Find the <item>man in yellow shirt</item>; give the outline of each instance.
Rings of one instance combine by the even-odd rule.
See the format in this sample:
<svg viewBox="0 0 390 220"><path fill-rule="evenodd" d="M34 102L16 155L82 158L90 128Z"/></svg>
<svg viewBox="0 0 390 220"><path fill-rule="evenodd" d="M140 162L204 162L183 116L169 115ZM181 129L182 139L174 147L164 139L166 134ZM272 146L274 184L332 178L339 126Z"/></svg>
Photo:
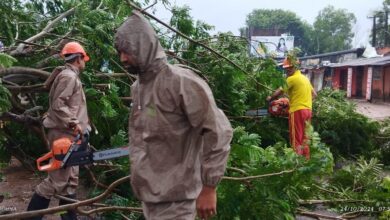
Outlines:
<svg viewBox="0 0 390 220"><path fill-rule="evenodd" d="M312 86L309 80L297 69L298 61L294 61L289 57L283 61L283 67L287 73L287 88L284 89L280 88L275 91L272 95L267 97L267 101L270 101L286 92L289 97L289 124L290 144L294 149L297 154L305 156L308 160L310 157L310 151L309 147L306 142L305 127L307 122L310 123L312 115L312 99L317 95Z"/></svg>

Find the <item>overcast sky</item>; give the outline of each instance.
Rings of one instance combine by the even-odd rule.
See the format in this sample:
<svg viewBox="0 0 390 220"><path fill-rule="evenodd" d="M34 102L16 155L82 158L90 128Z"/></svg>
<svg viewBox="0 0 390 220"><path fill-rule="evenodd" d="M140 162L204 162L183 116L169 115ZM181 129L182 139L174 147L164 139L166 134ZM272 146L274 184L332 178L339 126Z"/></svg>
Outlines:
<svg viewBox="0 0 390 220"><path fill-rule="evenodd" d="M239 34L238 28L245 26L246 16L254 9L278 9L289 10L295 13L304 20L312 25L319 11L329 5L333 5L337 9L346 9L350 12L355 14L357 21L353 29L355 36L353 43L353 47L365 46L368 41L372 25L372 19L366 18L371 15L373 11L381 8L383 0L266 0L180 0L171 0L172 5L176 5L180 6L187 5L191 8L191 16L196 20L201 20L207 23L215 26L215 32L219 31L224 32L230 31L237 35ZM156 15L164 21L168 22L171 14L160 5L156 5Z"/></svg>

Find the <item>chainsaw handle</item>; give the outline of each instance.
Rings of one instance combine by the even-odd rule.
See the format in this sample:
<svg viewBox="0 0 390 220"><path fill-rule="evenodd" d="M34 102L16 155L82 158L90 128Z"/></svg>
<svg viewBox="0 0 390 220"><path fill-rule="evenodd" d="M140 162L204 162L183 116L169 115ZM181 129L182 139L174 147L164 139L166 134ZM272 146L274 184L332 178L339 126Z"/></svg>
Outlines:
<svg viewBox="0 0 390 220"><path fill-rule="evenodd" d="M82 133L82 136L81 133L75 133L75 138L73 140L74 143L77 143L80 139L82 142L85 138L88 142L89 138L89 132L87 129L86 131Z"/></svg>
<svg viewBox="0 0 390 220"><path fill-rule="evenodd" d="M84 132L81 139L81 146L87 146L89 141L89 137L90 137L88 130Z"/></svg>
<svg viewBox="0 0 390 220"><path fill-rule="evenodd" d="M41 171L50 171L56 169L50 162L45 165L41 165L41 163L42 163L53 158L54 156L52 151L49 152L45 154L45 155L41 157L36 160L38 170Z"/></svg>

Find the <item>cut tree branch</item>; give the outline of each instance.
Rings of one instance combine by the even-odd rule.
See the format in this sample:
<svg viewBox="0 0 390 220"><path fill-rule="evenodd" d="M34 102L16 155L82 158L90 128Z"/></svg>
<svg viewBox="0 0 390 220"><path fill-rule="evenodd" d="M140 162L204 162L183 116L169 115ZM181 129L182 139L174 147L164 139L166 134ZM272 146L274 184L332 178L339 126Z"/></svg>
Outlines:
<svg viewBox="0 0 390 220"><path fill-rule="evenodd" d="M9 68L0 68L0 77L6 76L7 75L18 74L22 74L35 76L39 78L40 79L45 80L49 77L50 73L46 71L44 71L37 69L25 67L11 67Z"/></svg>
<svg viewBox="0 0 390 220"><path fill-rule="evenodd" d="M366 210L368 211L359 211L349 212L345 213L340 216L341 217L344 219L354 219L361 215L365 213L378 213L378 211Z"/></svg>
<svg viewBox="0 0 390 220"><path fill-rule="evenodd" d="M132 102L132 97L120 97L121 100L124 101L128 102Z"/></svg>
<svg viewBox="0 0 390 220"><path fill-rule="evenodd" d="M55 207L51 208L33 211L23 212L11 214L4 215L0 215L0 220L3 220L8 219L6 220L14 219L31 218L31 217L43 215L56 213L62 211L69 210L73 209L74 210L78 208L79 207L92 204L97 201L101 200L105 198L113 191L115 187L125 182L129 181L130 176L126 176L124 177L119 179L114 182L101 194L93 198L85 200L70 204ZM128 212L130 207L126 207L126 209ZM138 208L133 208L136 209Z"/></svg>
<svg viewBox="0 0 390 220"><path fill-rule="evenodd" d="M372 201L361 200L357 200L336 199L332 200L298 200L299 204L304 205L322 204L337 203L369 203Z"/></svg>
<svg viewBox="0 0 390 220"><path fill-rule="evenodd" d="M33 125L37 126L41 125L41 118L39 117L35 117L28 115L23 115L25 114L19 115L9 112L5 112L0 115L0 120L3 121L12 121L24 124Z"/></svg>
<svg viewBox="0 0 390 220"><path fill-rule="evenodd" d="M39 33L25 40L25 42L30 43L40 39L41 38L54 29L62 19L74 13L77 6L59 15L58 17L51 21L49 21L45 28ZM25 43L20 43L15 50L10 53L13 56L23 53L24 47L25 47Z"/></svg>
<svg viewBox="0 0 390 220"><path fill-rule="evenodd" d="M145 7L147 8L142 9L142 11L145 11L150 8L157 4L157 0L155 0L155 2L149 6Z"/></svg>
<svg viewBox="0 0 390 220"><path fill-rule="evenodd" d="M230 170L241 173L246 175L248 173L243 170L238 168L232 167L227 167L227 170Z"/></svg>
<svg viewBox="0 0 390 220"><path fill-rule="evenodd" d="M332 216L321 214L320 214L313 212L306 211L302 209L297 209L297 212L298 214L312 217L319 219L321 218L324 219L342 220L345 220L345 218L336 216Z"/></svg>
<svg viewBox="0 0 390 220"><path fill-rule="evenodd" d="M5 87L11 91L16 92L28 92L26 93L35 92L45 92L49 91L45 88L44 89L44 84L35 84L37 85L21 86L13 86L5 85Z"/></svg>
<svg viewBox="0 0 390 220"><path fill-rule="evenodd" d="M35 65L37 67L35 68L41 69L48 66L51 61L56 60L62 59L61 58L61 57L59 53L55 54L54 54L42 60Z"/></svg>
<svg viewBox="0 0 390 220"><path fill-rule="evenodd" d="M11 74L13 75L8 75L3 77L2 79L3 83L11 85L18 86L26 82L35 82L39 80L39 78L35 76L23 74Z"/></svg>
<svg viewBox="0 0 390 220"><path fill-rule="evenodd" d="M110 187L104 184L99 182L96 178L94 174L91 169L87 166L84 167L87 169L87 170L92 180L95 184L96 185L104 189L108 189L106 188ZM118 191L114 189L114 191L118 192Z"/></svg>
<svg viewBox="0 0 390 220"><path fill-rule="evenodd" d="M118 63L113 59L112 58L110 59L116 66L117 64L117 68L118 66L123 72L127 73L128 78L133 84L135 79L136 80L138 78L132 75Z"/></svg>
<svg viewBox="0 0 390 220"><path fill-rule="evenodd" d="M225 180L229 180L244 181L257 179L266 177L275 176L281 175L294 172L296 170L294 169L292 170L287 170L276 173L264 174L255 176L239 177L233 177L223 176L222 179Z"/></svg>
<svg viewBox="0 0 390 220"><path fill-rule="evenodd" d="M129 87L131 87L131 85L119 79L116 78L126 77L130 77L131 76L127 73L114 73L108 74L110 73L105 73L97 71L95 71L95 76L99 78L103 78L106 77L111 79L117 82L119 82ZM133 83L133 80L129 80L132 81Z"/></svg>
<svg viewBox="0 0 390 220"><path fill-rule="evenodd" d="M107 83L102 83L100 84L92 84L92 87L96 89L103 90L109 90L111 88L111 84Z"/></svg>
<svg viewBox="0 0 390 220"><path fill-rule="evenodd" d="M48 46L43 45L30 42L28 42L20 40L14 40L17 42L25 44L30 45L41 47L45 47L44 48ZM0 36L0 39L7 39L9 38L5 37Z"/></svg>
<svg viewBox="0 0 390 220"><path fill-rule="evenodd" d="M82 214L86 215L90 215L94 213L100 212L115 211L119 211L134 212L138 212L142 213L142 208L135 207L131 207L115 206L111 206L109 207L103 207L90 210L86 211L80 209L82 208L77 208L77 211L81 213Z"/></svg>
<svg viewBox="0 0 390 220"><path fill-rule="evenodd" d="M127 77L127 73L96 73L95 76L99 78L116 78Z"/></svg>

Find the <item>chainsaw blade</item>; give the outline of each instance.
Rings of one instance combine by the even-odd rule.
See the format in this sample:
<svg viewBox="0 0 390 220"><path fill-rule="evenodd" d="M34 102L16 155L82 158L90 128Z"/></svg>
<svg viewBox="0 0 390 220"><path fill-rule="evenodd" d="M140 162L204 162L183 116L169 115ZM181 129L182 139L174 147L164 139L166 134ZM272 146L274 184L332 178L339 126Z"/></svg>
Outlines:
<svg viewBox="0 0 390 220"><path fill-rule="evenodd" d="M129 155L129 147L127 146L118 148L99 151L93 153L93 161L95 161L111 159L124 156Z"/></svg>
<svg viewBox="0 0 390 220"><path fill-rule="evenodd" d="M269 115L268 110L266 109L259 109L255 110L248 110L245 115L248 116L265 116Z"/></svg>

